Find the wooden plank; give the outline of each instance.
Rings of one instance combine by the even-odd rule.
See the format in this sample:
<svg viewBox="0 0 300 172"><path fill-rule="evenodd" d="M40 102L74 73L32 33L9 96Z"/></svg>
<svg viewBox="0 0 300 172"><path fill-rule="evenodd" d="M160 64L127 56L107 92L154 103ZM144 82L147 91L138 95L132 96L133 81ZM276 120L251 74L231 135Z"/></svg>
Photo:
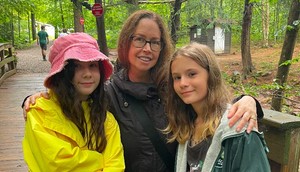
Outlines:
<svg viewBox="0 0 300 172"><path fill-rule="evenodd" d="M284 113L283 113L276 111L265 109L263 110L265 115L262 121L264 123L282 130L285 130L293 128L300 128L300 117L299 117L292 115Z"/></svg>
<svg viewBox="0 0 300 172"><path fill-rule="evenodd" d="M267 145L269 149L268 158L278 163L283 164L287 164L286 151L286 143L282 141L287 139L285 138L288 137L285 132L282 132L278 129L274 127L267 126L264 124L259 124L260 128L260 131L263 131Z"/></svg>
<svg viewBox="0 0 300 172"><path fill-rule="evenodd" d="M16 73L16 74L6 79L0 86L0 151L0 171L15 172L24 172L28 171L26 164L24 161L22 149L22 141L24 133L24 125L25 123L22 115L22 111L21 104L23 100L26 96L38 91L42 91L46 89L43 85L43 81L47 73L42 73L22 74Z"/></svg>
<svg viewBox="0 0 300 172"><path fill-rule="evenodd" d="M13 46L9 43L1 43L0 46L0 51L4 50L5 49L12 48Z"/></svg>
<svg viewBox="0 0 300 172"><path fill-rule="evenodd" d="M296 172L300 170L299 168L300 152L300 128L291 131L291 136L289 142L290 142L289 157L288 156L289 161L288 162L285 166L286 167L288 172Z"/></svg>
<svg viewBox="0 0 300 172"><path fill-rule="evenodd" d="M15 74L17 71L18 70L14 69L6 72L1 76L0 77L0 86L4 81L5 79Z"/></svg>

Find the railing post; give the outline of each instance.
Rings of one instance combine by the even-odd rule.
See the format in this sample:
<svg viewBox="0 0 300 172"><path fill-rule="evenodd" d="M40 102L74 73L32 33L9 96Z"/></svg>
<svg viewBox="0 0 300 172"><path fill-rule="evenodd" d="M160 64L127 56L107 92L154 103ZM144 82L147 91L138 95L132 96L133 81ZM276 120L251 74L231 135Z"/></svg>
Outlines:
<svg viewBox="0 0 300 172"><path fill-rule="evenodd" d="M8 43L0 43L0 79L0 86L4 80L8 77L16 73L16 58L13 52L14 50L12 45Z"/></svg>
<svg viewBox="0 0 300 172"><path fill-rule="evenodd" d="M300 148L300 117L295 116L271 110L264 109L265 116L259 125L259 130L264 132L265 137L269 150L268 156L270 163L272 172L299 172Z"/></svg>

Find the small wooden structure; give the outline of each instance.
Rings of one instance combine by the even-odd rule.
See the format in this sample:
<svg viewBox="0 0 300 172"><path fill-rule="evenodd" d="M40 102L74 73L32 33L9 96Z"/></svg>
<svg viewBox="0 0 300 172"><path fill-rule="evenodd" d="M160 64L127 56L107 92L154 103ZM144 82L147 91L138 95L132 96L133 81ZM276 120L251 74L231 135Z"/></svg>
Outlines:
<svg viewBox="0 0 300 172"><path fill-rule="evenodd" d="M230 53L231 43L231 32L230 23L224 20L215 20L213 21L209 19L205 19L200 25L193 25L190 29L190 42L194 41L209 46L213 51L216 54Z"/></svg>
<svg viewBox="0 0 300 172"><path fill-rule="evenodd" d="M5 79L12 75L16 73L16 69L17 59L15 55L14 54L14 49L12 45L8 43L0 43L0 85L2 84Z"/></svg>
<svg viewBox="0 0 300 172"><path fill-rule="evenodd" d="M300 154L300 117L294 116L289 114L285 114L277 111L269 110L264 109L264 117L259 125L259 130L264 132L265 139L270 152L267 154L270 162L272 172L300 172L299 166Z"/></svg>

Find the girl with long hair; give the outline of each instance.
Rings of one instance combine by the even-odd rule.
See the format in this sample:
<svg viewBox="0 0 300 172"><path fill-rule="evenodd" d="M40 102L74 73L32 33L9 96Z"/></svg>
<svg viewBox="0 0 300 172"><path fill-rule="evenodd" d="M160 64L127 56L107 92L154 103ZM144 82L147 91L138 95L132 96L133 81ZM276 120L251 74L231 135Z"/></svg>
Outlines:
<svg viewBox="0 0 300 172"><path fill-rule="evenodd" d="M265 172L270 171L270 169L266 153L267 148L262 134L255 128L249 133L246 132L247 126L243 127L241 131L237 132L234 128L229 128L227 115L230 108L229 95L225 85L222 79L222 75L216 59L213 53L208 46L196 43L192 43L177 50L172 57L169 64L169 77L168 86L169 94L167 98L167 112L169 123L167 127L164 131L166 134L170 134L169 142L178 141L179 144L176 157L176 172L202 172L220 171L224 172L235 171L256 171ZM257 119L255 113L250 119L256 121Z"/></svg>
<svg viewBox="0 0 300 172"><path fill-rule="evenodd" d="M37 99L35 104L30 107L25 127L25 135L23 141L23 146L24 158L30 171L107 171L114 172L119 171L124 171L125 167L119 127L113 115L107 111L107 99L104 92L105 81L109 78L112 73L112 66L107 56L100 52L96 40L87 34L83 33L76 33L57 38L50 50L49 59L51 65L51 69L44 82L45 87L47 87L50 98L46 99L42 97Z"/></svg>

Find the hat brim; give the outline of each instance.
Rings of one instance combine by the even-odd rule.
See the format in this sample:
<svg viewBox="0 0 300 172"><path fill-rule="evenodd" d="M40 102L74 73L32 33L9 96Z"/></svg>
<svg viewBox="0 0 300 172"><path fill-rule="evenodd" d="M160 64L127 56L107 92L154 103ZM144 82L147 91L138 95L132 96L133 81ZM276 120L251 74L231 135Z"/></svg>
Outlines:
<svg viewBox="0 0 300 172"><path fill-rule="evenodd" d="M82 62L97 61L101 61L103 65L104 69L105 81L109 78L113 71L113 67L108 57L95 48L80 46L74 46L60 54L64 57L62 58L56 58L56 59L60 60L56 62L52 62L51 70L50 71L48 75L45 79L44 82L44 86L48 88L49 88L52 81L51 77L56 74L62 71L65 66L67 65L67 61L71 59L77 60Z"/></svg>

